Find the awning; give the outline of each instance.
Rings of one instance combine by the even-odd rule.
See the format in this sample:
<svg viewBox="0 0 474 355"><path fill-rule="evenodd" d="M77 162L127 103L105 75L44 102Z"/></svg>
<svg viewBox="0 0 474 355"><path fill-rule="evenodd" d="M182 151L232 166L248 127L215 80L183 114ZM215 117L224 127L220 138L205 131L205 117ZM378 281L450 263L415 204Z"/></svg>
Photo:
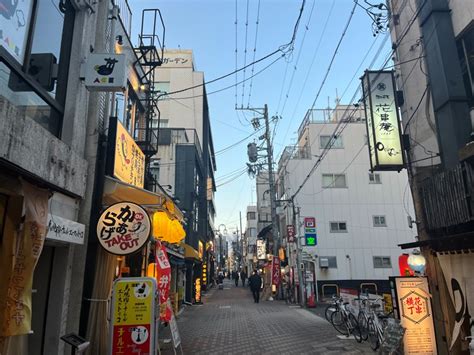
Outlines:
<svg viewBox="0 0 474 355"><path fill-rule="evenodd" d="M123 182L106 175L103 194L103 203L106 205L111 205L120 202L132 202L142 206L154 209L168 209L178 220L183 221L183 214L176 205L173 200L161 187L159 192L152 192Z"/></svg>
<svg viewBox="0 0 474 355"><path fill-rule="evenodd" d="M266 239L264 238L266 234L270 232L272 229L272 225L269 225L263 228L262 229L258 234L257 237L257 239Z"/></svg>
<svg viewBox="0 0 474 355"><path fill-rule="evenodd" d="M474 233L470 232L469 233L465 233L454 235L439 237L414 242L399 244L397 245L402 249L409 249L423 247L428 247L435 251L458 251L465 250L474 249Z"/></svg>
<svg viewBox="0 0 474 355"><path fill-rule="evenodd" d="M198 261L200 261L199 255L198 251L191 246L187 244L183 243L182 245L184 248L185 253L184 254L185 258L190 259L194 259Z"/></svg>

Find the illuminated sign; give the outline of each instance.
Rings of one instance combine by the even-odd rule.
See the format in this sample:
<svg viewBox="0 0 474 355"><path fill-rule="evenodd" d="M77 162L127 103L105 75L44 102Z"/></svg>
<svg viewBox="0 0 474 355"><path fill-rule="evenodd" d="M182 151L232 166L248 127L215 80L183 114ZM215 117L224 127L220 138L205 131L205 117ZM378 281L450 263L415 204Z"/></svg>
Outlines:
<svg viewBox="0 0 474 355"><path fill-rule="evenodd" d="M204 246L202 241L198 241L198 251L199 259L201 260L203 259L204 251Z"/></svg>
<svg viewBox="0 0 474 355"><path fill-rule="evenodd" d="M112 175L122 181L140 188L144 188L145 164L145 155L128 132L115 117L111 117L109 124L109 136L110 142L114 142L114 144L109 144L108 161L108 165L107 170L109 175Z"/></svg>
<svg viewBox="0 0 474 355"><path fill-rule="evenodd" d="M147 213L141 206L128 202L122 202L110 206L102 213L97 224L96 232L100 243L104 249L110 253L118 255L126 255L131 254L142 248L144 244L148 241L151 229L150 219Z"/></svg>
<svg viewBox="0 0 474 355"><path fill-rule="evenodd" d="M404 354L436 354L437 352L432 310L427 278L421 277L395 277L395 287L398 312L402 327L406 329L404 337Z"/></svg>
<svg viewBox="0 0 474 355"><path fill-rule="evenodd" d="M112 302L110 342L109 346L110 354L123 354L125 355L138 353L153 353L155 349L155 307L156 281L152 278L143 277L139 278L119 278L114 283L112 291Z"/></svg>
<svg viewBox="0 0 474 355"><path fill-rule="evenodd" d="M366 71L364 77L362 78L365 103L366 121L371 170L391 170L400 171L404 166L404 159L401 140L401 130L395 96L395 85L392 71Z"/></svg>
<svg viewBox="0 0 474 355"><path fill-rule="evenodd" d="M266 244L264 240L258 239L257 240L257 259L262 260L266 259Z"/></svg>
<svg viewBox="0 0 474 355"><path fill-rule="evenodd" d="M195 281L195 302L197 303L201 303L201 280L198 276Z"/></svg>
<svg viewBox="0 0 474 355"><path fill-rule="evenodd" d="M316 221L314 217L305 217L304 219L305 243L306 246L316 246L317 244L316 222Z"/></svg>
<svg viewBox="0 0 474 355"><path fill-rule="evenodd" d="M85 81L86 88L90 91L124 91L126 87L127 72L126 69L126 54L121 54L105 53L103 54L91 53L87 59Z"/></svg>
<svg viewBox="0 0 474 355"><path fill-rule="evenodd" d="M288 242L290 243L294 243L295 241L295 229L294 225L287 225L287 234Z"/></svg>
<svg viewBox="0 0 474 355"><path fill-rule="evenodd" d="M202 266L202 284L205 285L207 284L207 264L205 261Z"/></svg>

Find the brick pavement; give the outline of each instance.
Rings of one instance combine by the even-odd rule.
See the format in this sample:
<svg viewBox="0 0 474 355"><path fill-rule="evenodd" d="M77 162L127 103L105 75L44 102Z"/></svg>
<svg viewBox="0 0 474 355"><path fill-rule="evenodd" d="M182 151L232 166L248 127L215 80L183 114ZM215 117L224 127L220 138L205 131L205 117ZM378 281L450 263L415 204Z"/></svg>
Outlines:
<svg viewBox="0 0 474 355"><path fill-rule="evenodd" d="M224 290L213 289L203 297L203 305L187 307L178 319L178 325L181 337L184 354L307 354L369 354L373 353L367 344L358 344L352 339L338 339L338 334L326 320L306 310L294 306L290 306L282 301L262 301L258 304L254 303L249 288L235 287L230 281L226 280ZM162 350L162 354L173 354L169 346ZM166 331L160 337L166 337Z"/></svg>

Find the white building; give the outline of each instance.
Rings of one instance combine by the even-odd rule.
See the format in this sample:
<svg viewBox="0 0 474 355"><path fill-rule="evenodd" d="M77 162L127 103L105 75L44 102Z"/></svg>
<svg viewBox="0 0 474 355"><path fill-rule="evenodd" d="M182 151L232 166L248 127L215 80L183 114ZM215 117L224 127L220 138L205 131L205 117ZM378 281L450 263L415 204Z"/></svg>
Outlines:
<svg viewBox="0 0 474 355"><path fill-rule="evenodd" d="M355 108L339 105L334 111L322 110L309 111L299 129L298 146L286 148L279 162L277 179L278 199L288 199L297 191L322 154L340 120L346 127L340 136L333 137L334 141L332 146L294 199L296 208L299 212L298 235L304 236L304 217L312 217L316 218L317 245L313 247L303 246L303 258L312 261L315 268L318 290L321 294L323 284L337 284L341 287L348 287L359 289L361 283L375 283L379 289L388 287L388 276L399 275L398 258L402 253L398 244L414 241L417 230L408 228L407 215L414 216L412 200L406 171L370 173L369 159L365 121L363 108ZM287 208L284 216L280 216L280 220L286 218L287 224L291 224L291 208ZM290 243L290 248L295 250L295 243ZM284 239L287 231L281 228ZM350 122L344 119L350 115Z"/></svg>
<svg viewBox="0 0 474 355"><path fill-rule="evenodd" d="M255 268L256 264L256 251L257 231L258 219L257 206L247 206L246 221L246 227L244 236L246 257L245 262L247 269L247 275Z"/></svg>

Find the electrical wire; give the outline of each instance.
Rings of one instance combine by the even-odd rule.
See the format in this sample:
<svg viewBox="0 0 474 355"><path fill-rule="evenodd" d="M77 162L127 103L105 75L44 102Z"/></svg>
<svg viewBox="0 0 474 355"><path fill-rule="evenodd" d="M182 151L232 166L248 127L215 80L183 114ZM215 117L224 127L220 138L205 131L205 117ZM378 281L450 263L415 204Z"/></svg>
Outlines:
<svg viewBox="0 0 474 355"><path fill-rule="evenodd" d="M245 35L244 54L244 67L246 66L247 56L247 48L248 32L248 28L249 8L249 0L247 0L246 16L245 29ZM245 85L246 69L244 69L243 72L243 77L242 92L242 96L241 107L243 107L243 103L245 94Z"/></svg>
<svg viewBox="0 0 474 355"><path fill-rule="evenodd" d="M262 127L258 129L249 135L242 139L236 142L217 151L216 151L214 155L216 156L221 154L238 145L255 135L259 132L264 129L263 125Z"/></svg>
<svg viewBox="0 0 474 355"><path fill-rule="evenodd" d="M254 42L253 57L252 62L255 62L257 47L258 32L260 19L259 20L260 12L260 0L258 0L257 14L256 25L255 38ZM251 80L249 86L249 93L247 105L247 109L250 105L250 101L253 85L253 80ZM254 65L252 65L251 73L252 77L254 73Z"/></svg>

